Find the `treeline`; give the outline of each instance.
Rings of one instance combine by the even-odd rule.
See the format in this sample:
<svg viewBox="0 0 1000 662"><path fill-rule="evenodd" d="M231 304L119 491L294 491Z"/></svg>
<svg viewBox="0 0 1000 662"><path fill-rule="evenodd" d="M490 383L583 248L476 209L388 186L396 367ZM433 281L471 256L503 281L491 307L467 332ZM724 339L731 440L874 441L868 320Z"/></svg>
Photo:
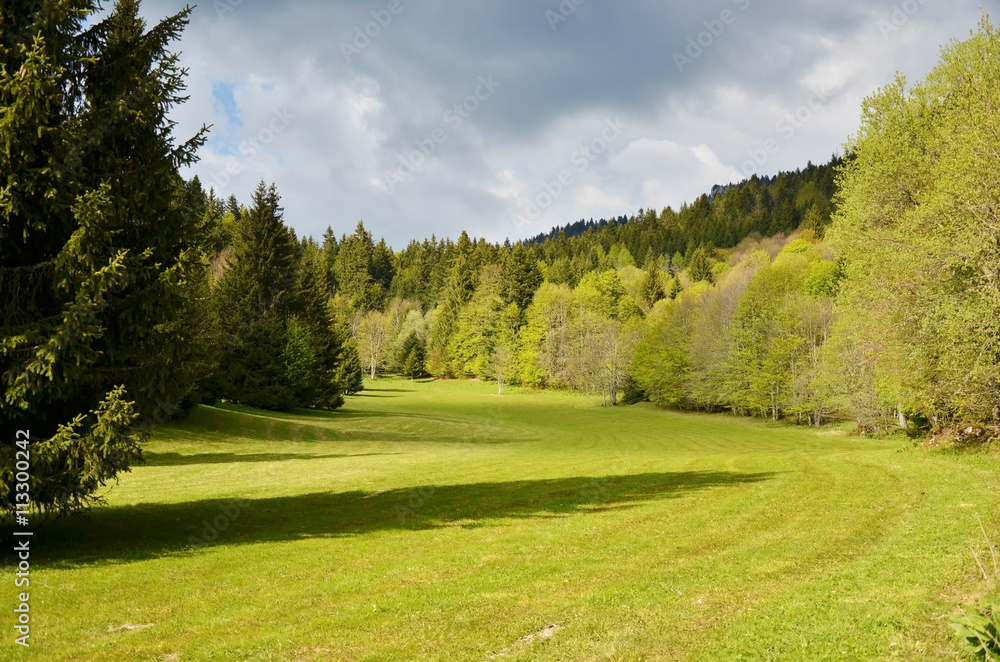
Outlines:
<svg viewBox="0 0 1000 662"><path fill-rule="evenodd" d="M834 321L834 299L842 277L841 266L831 260L831 251L808 230L789 243L781 235L761 242L747 241L728 257L713 284L704 281L682 292L672 304L658 307L649 318L632 361L633 376L646 396L659 403L715 411L729 408L733 413L779 419L787 416L819 426L826 416L845 411L838 396L845 391L838 387L839 376L826 348Z"/></svg>
<svg viewBox="0 0 1000 662"><path fill-rule="evenodd" d="M963 427L977 435L1000 429L1000 246L997 161L990 145L998 121L992 105L1000 91L993 63L1000 51L992 28L985 19L977 34L944 50L944 62L921 84L909 89L901 79L866 101L862 127L843 160L717 189L680 210L642 211L626 221L588 223L577 237L562 232L541 241L499 245L470 239L414 241L394 255L363 228L339 240L329 231L324 242L335 306L350 322L364 364L372 377L386 370L443 377L474 377L538 387L572 387L604 393L606 401L648 399L679 406L820 423L830 416L853 416L862 430L882 434L894 427L923 430Z"/></svg>
<svg viewBox="0 0 1000 662"><path fill-rule="evenodd" d="M396 253L359 223L354 234L337 236L329 227L319 243L309 236L300 240L284 225L275 188L260 184L248 207L201 190L197 177L190 184L211 248L213 270L207 296L209 364L192 398L208 402L223 400L270 409L340 406L344 395L361 389L360 367L373 379L386 370L410 376L473 377L534 386L573 387L601 391L612 404L629 381L631 349L642 332L641 321L660 299L672 299L697 282L713 282L731 262L726 247L767 230L820 232L829 224L834 171L841 159L827 164L716 190L675 212L668 207L658 214L642 210L630 219L592 225L579 237L560 236L538 244L494 244L462 234L456 239L413 241ZM633 255L645 254L641 270ZM606 375L600 366L612 363Z"/></svg>
<svg viewBox="0 0 1000 662"><path fill-rule="evenodd" d="M969 426L968 435L987 437L981 426L992 427L994 437L1000 437L1000 159L998 155L1000 84L1000 37L984 15L979 29L966 41L953 43L942 52L942 61L924 81L910 88L901 77L865 102L861 129L851 147L855 158L843 168L840 178L839 211L829 236L844 264L845 279L837 301L836 352L856 385L848 394L852 405L881 411L871 425L884 421L893 406L925 427Z"/></svg>
<svg viewBox="0 0 1000 662"><path fill-rule="evenodd" d="M821 233L828 224L833 207L834 174L842 159L835 157L828 165L809 165L806 169L762 179L752 178L710 198L707 194L676 211L667 206L660 213L644 209L631 217L583 224L586 230L577 236L567 236L565 228L547 240L522 242L529 260L537 264L546 280L575 286L587 273L626 266L644 267L654 261L665 273L684 269L699 251L707 255L717 248L732 248L751 235L769 236L802 228ZM339 237L329 228L320 243L329 268L329 283L342 299L341 306L351 310L384 310L393 299L410 300L429 311L448 300L448 284L456 278L474 284L480 270L487 265L503 265L515 247L508 242L498 245L470 238L464 231L457 240L432 238L413 241L396 253L382 239L376 243L361 222L353 235Z"/></svg>
<svg viewBox="0 0 1000 662"><path fill-rule="evenodd" d="M267 338L236 323L250 313L230 301L255 301L266 310L283 282L281 263L297 263L300 293L287 301L314 300L313 311L323 310L336 332L329 348L348 347L353 372L353 348L370 379L388 371L409 376L473 377L536 387L571 387L601 392L614 405L623 386L634 386L630 364L633 348L644 331L644 320L659 300L672 299L698 282L711 283L729 268L730 246L773 230L790 231L801 226L820 233L829 222L835 160L830 164L718 189L676 212L668 207L658 214L641 210L631 218L590 225L580 237L559 236L541 243L493 244L461 234L457 240L430 238L394 251L359 223L353 234L339 237L329 227L320 243L308 237L296 243L295 258L284 257L294 239L269 239L254 230L255 244L240 236L249 222L261 215L283 229L272 202L262 211L262 199L278 194L261 186L248 210L233 197L224 203L211 192L203 195L204 222L213 240L216 285L212 297L222 327L245 329L240 339L227 338L219 373L230 381L210 380L201 396L207 400L220 397L256 406L272 407L316 404L307 398L288 399L295 388L284 384L269 388L261 381L290 373L251 362L277 360L291 364L292 342L302 318L313 319L306 357L330 358L316 343L318 315L304 315L292 304ZM244 283L245 295L228 294L233 283ZM255 376L256 381L233 382L239 375ZM349 329L353 344L344 340L343 328Z"/></svg>
<svg viewBox="0 0 1000 662"><path fill-rule="evenodd" d="M753 232L765 236L791 232L800 226L820 233L830 219L837 167L843 159L835 154L827 165L815 165L810 162L806 168L769 177L754 177L732 185L717 185L690 204L684 204L678 212L667 207L659 215L653 210L641 210L634 217L596 221L580 221L537 236L527 242L533 245L555 242L545 253L551 262L553 254L571 259L577 253L564 241L589 235L601 237L606 250L610 244L623 243L635 258L647 262L656 254L685 255L700 245L731 248Z"/></svg>

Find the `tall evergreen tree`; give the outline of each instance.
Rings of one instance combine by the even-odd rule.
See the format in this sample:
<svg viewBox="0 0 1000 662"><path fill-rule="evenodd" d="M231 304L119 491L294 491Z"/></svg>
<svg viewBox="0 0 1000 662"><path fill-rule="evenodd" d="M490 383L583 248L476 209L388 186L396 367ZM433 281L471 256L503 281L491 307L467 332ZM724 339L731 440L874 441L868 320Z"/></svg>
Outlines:
<svg viewBox="0 0 1000 662"><path fill-rule="evenodd" d="M431 342L427 362L428 371L436 375L451 375L452 371L447 349L453 334L457 331L459 315L463 306L471 299L476 287L476 276L464 252L459 252L452 265L450 275L443 296L443 300L436 310L434 325L431 335Z"/></svg>
<svg viewBox="0 0 1000 662"><path fill-rule="evenodd" d="M332 410L342 405L347 386L339 376L340 366L346 359L345 341L337 331L330 310L330 291L327 285L325 263L322 253L314 245L305 250L300 262L297 304L299 318L309 333L310 347L314 357L309 392L300 394L299 403L305 406Z"/></svg>
<svg viewBox="0 0 1000 662"><path fill-rule="evenodd" d="M542 282L543 278L536 261L529 250L519 243L514 246L507 255L503 265L502 290L504 304L516 304L519 310L524 311L529 306L536 291Z"/></svg>
<svg viewBox="0 0 1000 662"><path fill-rule="evenodd" d="M292 236L283 222L278 193L273 185L267 187L262 180L253 194L251 208L236 222L232 264L219 281L215 295L215 303L223 345L220 369L222 396L250 406L272 409L289 409L296 403L294 387L289 383L284 359L287 340L286 322L293 309L297 292L295 271L296 249Z"/></svg>
<svg viewBox="0 0 1000 662"><path fill-rule="evenodd" d="M687 261L689 265L688 272L692 282L699 282L704 281L709 283L713 282L712 266L708 256L707 252L702 246L693 251L691 258Z"/></svg>
<svg viewBox="0 0 1000 662"><path fill-rule="evenodd" d="M379 242L373 246L370 269L370 273L374 282L378 287L378 292L382 300L376 302L380 306L383 304L385 295L389 292L395 272L395 257L393 252L382 237Z"/></svg>
<svg viewBox="0 0 1000 662"><path fill-rule="evenodd" d="M643 303L648 309L653 307L656 303L666 297L666 293L663 286L661 277L655 261L650 260L647 265L646 271L641 286L640 295Z"/></svg>
<svg viewBox="0 0 1000 662"><path fill-rule="evenodd" d="M365 229L363 222L359 221L355 233L345 238L338 248L334 265L334 272L339 290L346 298L349 306L355 310L368 311L381 308L385 293L381 285L373 275L373 263L375 248L371 233ZM386 265L380 265L383 269Z"/></svg>
<svg viewBox="0 0 1000 662"><path fill-rule="evenodd" d="M335 274L335 265L338 252L339 246L336 236L329 225L323 235L323 241L321 247L322 250L325 278L328 287L332 291L337 289L337 284Z"/></svg>
<svg viewBox="0 0 1000 662"><path fill-rule="evenodd" d="M364 371L357 345L353 338L346 322L339 320L334 323L333 329L337 339L337 344L340 349L340 354L337 360L336 381L342 393L346 395L355 395L364 389L363 377Z"/></svg>
<svg viewBox="0 0 1000 662"><path fill-rule="evenodd" d="M193 196L188 195L176 168L193 161L203 133L177 146L167 112L183 99L183 72L167 49L185 27L191 10L185 10L146 30L135 0L119 0L107 16L87 26L100 7L93 0L14 0L0 4L0 324L0 427L11 432L0 443L0 511L13 508L13 429L31 429L32 499L37 507L63 513L81 509L94 500L94 493L141 457L140 443L148 426L172 414L202 367L199 301L204 292L203 237Z"/></svg>
<svg viewBox="0 0 1000 662"><path fill-rule="evenodd" d="M400 348L397 359L400 368L401 374L412 379L422 376L425 371L425 348L418 335L414 332L409 335Z"/></svg>

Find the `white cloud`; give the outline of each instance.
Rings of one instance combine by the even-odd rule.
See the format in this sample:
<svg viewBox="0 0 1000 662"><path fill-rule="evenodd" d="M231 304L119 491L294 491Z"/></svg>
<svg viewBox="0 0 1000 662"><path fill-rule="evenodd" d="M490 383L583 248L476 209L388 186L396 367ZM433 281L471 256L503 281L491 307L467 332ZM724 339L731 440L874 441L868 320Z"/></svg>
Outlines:
<svg viewBox="0 0 1000 662"><path fill-rule="evenodd" d="M668 205L676 207L706 192L716 183L736 182L744 178L738 171L722 163L713 149L704 143L690 146L681 145L672 141L641 138L630 143L622 152L610 159L609 167L641 183L642 197L639 205L645 208L661 208Z"/></svg>

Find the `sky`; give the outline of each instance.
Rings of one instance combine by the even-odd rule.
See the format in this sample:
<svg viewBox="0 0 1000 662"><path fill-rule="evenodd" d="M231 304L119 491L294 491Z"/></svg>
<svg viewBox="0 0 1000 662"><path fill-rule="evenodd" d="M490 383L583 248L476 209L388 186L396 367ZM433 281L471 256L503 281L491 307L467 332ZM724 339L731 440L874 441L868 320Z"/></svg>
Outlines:
<svg viewBox="0 0 1000 662"><path fill-rule="evenodd" d="M386 0L269 2L258 0L203 0L175 48L188 70L188 101L171 111L178 142L211 124L210 138L185 176L197 174L205 186L246 203L259 180L278 186L287 222L300 236L351 233L359 220L398 249L412 239L455 237L463 230L491 241L518 240L582 219L608 218L690 202L713 186L828 161L857 130L863 100L900 73L918 82L938 63L941 45L967 37L979 20L981 2L968 0L770 0L653 1L549 0L506 2ZM150 24L185 7L185 2L146 0L141 8Z"/></svg>

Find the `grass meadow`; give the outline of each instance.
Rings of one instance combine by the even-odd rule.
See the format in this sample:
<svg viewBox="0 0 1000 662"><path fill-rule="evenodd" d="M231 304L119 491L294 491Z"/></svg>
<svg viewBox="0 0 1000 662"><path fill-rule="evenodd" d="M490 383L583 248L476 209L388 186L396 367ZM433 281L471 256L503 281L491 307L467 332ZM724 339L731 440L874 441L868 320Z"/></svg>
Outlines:
<svg viewBox="0 0 1000 662"><path fill-rule="evenodd" d="M236 407L199 407L188 419L159 429L145 449L146 463L128 474L87 517L36 526L31 561L32 646L29 654L14 644L9 610L0 659L89 661L210 660L953 660L961 659L948 623L958 603L974 599L986 589L971 551L983 545L977 519L996 530L1000 476L996 458L915 449L909 440L862 440L835 426L818 430L729 417L670 412L647 405L603 409L593 396L511 389L501 398L489 383L380 380L338 412L267 413ZM13 569L8 555L2 578L3 605L14 603Z"/></svg>

